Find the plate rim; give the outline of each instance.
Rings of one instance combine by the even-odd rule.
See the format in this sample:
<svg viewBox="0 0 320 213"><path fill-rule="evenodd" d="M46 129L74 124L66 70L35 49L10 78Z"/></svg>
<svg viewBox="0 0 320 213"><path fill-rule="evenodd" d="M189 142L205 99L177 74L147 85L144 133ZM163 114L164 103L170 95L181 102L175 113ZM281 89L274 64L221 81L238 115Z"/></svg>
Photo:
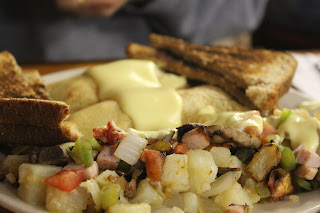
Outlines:
<svg viewBox="0 0 320 213"><path fill-rule="evenodd" d="M17 190L7 183L3 182L0 182L0 206L1 206L13 212L19 212L26 213L31 211L35 213L40 213L49 212L43 207L34 205L26 203L18 197L16 192ZM82 73L88 68L86 67L80 67L82 68L77 68L62 70L56 72L40 75L46 85L65 79L73 77ZM252 212L274 212L276 208L278 213L279 208L285 201L280 201L271 204L275 207L269 211L262 207L262 209L259 207L265 205L272 206L267 204L255 204ZM310 100L310 97L303 93L291 87L287 94L280 99L280 101L287 95L293 95L306 100ZM317 204L312 207L299 211L302 213L315 213L320 210L320 196ZM315 191L302 193L307 195L307 193L311 194L310 197L314 197L313 194L320 193L320 189ZM291 212L293 210L290 208L281 209L281 213ZM8 194L3 194L3 191L10 193ZM19 205L16 204L17 201Z"/></svg>

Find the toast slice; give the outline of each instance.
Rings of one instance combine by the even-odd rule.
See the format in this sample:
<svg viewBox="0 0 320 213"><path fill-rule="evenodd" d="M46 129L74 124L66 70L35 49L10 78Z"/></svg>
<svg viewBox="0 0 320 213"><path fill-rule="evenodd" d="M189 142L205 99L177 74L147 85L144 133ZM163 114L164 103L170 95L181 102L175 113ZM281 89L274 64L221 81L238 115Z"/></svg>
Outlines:
<svg viewBox="0 0 320 213"><path fill-rule="evenodd" d="M228 93L240 103L250 108L255 108L251 102L245 94L245 90L238 87L233 83L227 79L224 78L221 74L207 71L206 69L200 68L194 65L179 59L163 51L150 47L134 43L130 43L126 49L126 54L128 58L143 59L151 60L155 62L159 67L167 71L182 75L195 80L206 82L212 85L217 86L223 89Z"/></svg>
<svg viewBox="0 0 320 213"><path fill-rule="evenodd" d="M30 98L41 98L41 96L36 93L33 89L33 88L29 86L26 80L24 79L21 68L18 65L13 55L6 51L0 52L0 98L10 98L8 97L19 98L23 97Z"/></svg>
<svg viewBox="0 0 320 213"><path fill-rule="evenodd" d="M47 92L38 72L36 70L23 72L17 63L13 55L6 51L0 53L0 140L0 144L15 144L36 145L47 146L76 140L81 135L77 128L76 124L66 121L70 113L69 106L64 102L48 100Z"/></svg>
<svg viewBox="0 0 320 213"><path fill-rule="evenodd" d="M2 113L0 115L0 123L15 124L22 124L43 127L54 128L58 128L62 122L68 118L70 113L69 107L66 103L58 101L45 100L39 99L17 98L0 98L0 108Z"/></svg>
<svg viewBox="0 0 320 213"><path fill-rule="evenodd" d="M58 128L53 128L34 126L30 125L12 124L0 123L0 144L16 144L38 146L51 146L59 144L66 142L75 141L80 137L80 134L75 123L69 122L62 122Z"/></svg>
<svg viewBox="0 0 320 213"><path fill-rule="evenodd" d="M43 79L41 79L40 72L39 74L38 70L23 70L23 73L22 73L27 85L32 88L37 95L42 99L48 100L49 98L49 94L45 85Z"/></svg>
<svg viewBox="0 0 320 213"><path fill-rule="evenodd" d="M196 65L212 73L218 73L230 81L238 87L244 89L246 95L255 106L263 112L272 110L277 105L278 99L289 90L291 83L297 64L297 62L291 54L284 52L261 49L235 48L207 46L202 46L186 42L180 39L155 34L151 34L149 38L151 46L157 49L167 51L179 58ZM205 82L210 83L209 80L204 79Z"/></svg>

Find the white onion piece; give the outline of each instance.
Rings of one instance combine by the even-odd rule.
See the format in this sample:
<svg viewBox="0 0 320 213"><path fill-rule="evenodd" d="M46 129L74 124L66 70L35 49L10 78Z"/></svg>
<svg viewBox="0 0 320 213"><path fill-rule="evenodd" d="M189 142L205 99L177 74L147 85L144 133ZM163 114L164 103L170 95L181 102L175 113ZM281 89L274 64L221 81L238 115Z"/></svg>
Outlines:
<svg viewBox="0 0 320 213"><path fill-rule="evenodd" d="M131 165L133 165L138 162L139 159L143 150L146 146L148 142L147 140L139 136L133 132L132 131L128 131L128 133L126 137L121 141L114 153L115 156L122 160Z"/></svg>
<svg viewBox="0 0 320 213"><path fill-rule="evenodd" d="M95 204L95 207L98 212L101 208L101 200L100 196L101 192L98 184L95 179L91 179L81 183L80 186L86 188L87 192L90 193Z"/></svg>

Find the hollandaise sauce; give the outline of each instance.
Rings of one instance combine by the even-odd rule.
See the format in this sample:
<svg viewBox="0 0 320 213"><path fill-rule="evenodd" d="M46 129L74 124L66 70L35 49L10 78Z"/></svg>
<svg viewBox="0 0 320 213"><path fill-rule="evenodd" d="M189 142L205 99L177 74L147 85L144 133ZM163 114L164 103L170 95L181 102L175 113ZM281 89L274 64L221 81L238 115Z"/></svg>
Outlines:
<svg viewBox="0 0 320 213"><path fill-rule="evenodd" d="M254 111L240 112L224 112L217 114L213 120L205 124L208 125L220 125L232 127L239 130L243 131L245 127L252 126L256 126L258 129L258 133L262 133L263 129L263 119L258 111L252 110Z"/></svg>
<svg viewBox="0 0 320 213"><path fill-rule="evenodd" d="M291 113L286 119L280 126L278 130L278 134L280 135L281 139L282 140L286 139L290 139L291 143L290 145L292 149L294 149L301 145L313 151L316 151L319 145L319 135L317 131L320 127L320 123L318 119L314 118L305 118L295 113Z"/></svg>
<svg viewBox="0 0 320 213"><path fill-rule="evenodd" d="M152 61L145 60L141 60L125 59L103 65L100 65L89 68L86 72L86 74L92 77L98 85L99 90L98 92L100 101L108 99L116 100L120 105L122 110L130 116L133 121L135 130L156 130L168 128L175 128L181 124L181 120L182 102L181 98L176 91L176 88L180 88L186 86L186 78L172 74L165 73L158 68Z"/></svg>

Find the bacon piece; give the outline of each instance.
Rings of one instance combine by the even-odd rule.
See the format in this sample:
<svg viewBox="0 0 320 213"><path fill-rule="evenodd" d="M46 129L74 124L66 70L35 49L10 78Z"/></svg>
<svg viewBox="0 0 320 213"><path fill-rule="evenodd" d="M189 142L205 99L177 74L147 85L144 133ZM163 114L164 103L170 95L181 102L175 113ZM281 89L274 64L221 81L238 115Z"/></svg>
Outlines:
<svg viewBox="0 0 320 213"><path fill-rule="evenodd" d="M101 151L97 157L97 163L100 169L109 169L114 170L117 168L120 161L114 154L116 148L112 146L105 146Z"/></svg>
<svg viewBox="0 0 320 213"><path fill-rule="evenodd" d="M306 148L301 145L297 147L293 152L296 158L296 163L301 164L307 167L318 168L320 167L320 156L315 152Z"/></svg>
<svg viewBox="0 0 320 213"><path fill-rule="evenodd" d="M182 143L187 145L188 149L204 149L210 145L210 138L208 134L203 127L198 127L189 131L184 134L181 140Z"/></svg>
<svg viewBox="0 0 320 213"><path fill-rule="evenodd" d="M247 213L249 212L249 208L247 204L244 205L233 204L229 205L225 210L225 213Z"/></svg>
<svg viewBox="0 0 320 213"><path fill-rule="evenodd" d="M313 180L316 175L318 171L318 170L319 169L315 168L308 167L304 165L302 165L298 166L294 171L294 174L299 177L307 180Z"/></svg>
<svg viewBox="0 0 320 213"><path fill-rule="evenodd" d="M86 167L82 164L76 164L74 163L68 164L62 169L65 170L82 170L83 174L83 176L84 180L88 180L93 178L97 176L98 176L99 172L98 164L94 161L94 162L91 166L87 167Z"/></svg>
<svg viewBox="0 0 320 213"><path fill-rule="evenodd" d="M118 127L116 125L113 121L109 121L106 129L105 127L93 128L93 136L99 143L104 144L114 144L120 141L125 137L127 136L127 133L125 131Z"/></svg>

